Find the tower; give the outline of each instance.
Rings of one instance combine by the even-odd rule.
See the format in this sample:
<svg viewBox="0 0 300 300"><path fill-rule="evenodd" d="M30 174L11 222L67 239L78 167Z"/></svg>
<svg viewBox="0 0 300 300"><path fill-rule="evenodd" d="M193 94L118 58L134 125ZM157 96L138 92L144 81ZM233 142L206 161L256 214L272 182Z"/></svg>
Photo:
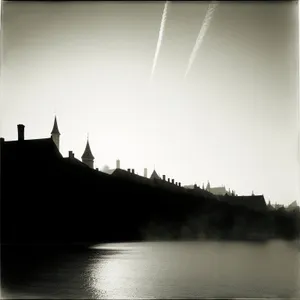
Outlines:
<svg viewBox="0 0 300 300"><path fill-rule="evenodd" d="M210 183L209 180L206 187L206 191L210 191Z"/></svg>
<svg viewBox="0 0 300 300"><path fill-rule="evenodd" d="M59 151L60 134L58 127L57 122L56 116L55 116L53 129L52 130L51 135L52 139L56 145Z"/></svg>
<svg viewBox="0 0 300 300"><path fill-rule="evenodd" d="M121 160L117 159L116 164L116 169L120 169L120 161Z"/></svg>
<svg viewBox="0 0 300 300"><path fill-rule="evenodd" d="M85 150L81 158L82 158L82 162L86 164L88 166L93 169L94 161L94 157L91 151L89 143L89 141L87 138L87 142Z"/></svg>

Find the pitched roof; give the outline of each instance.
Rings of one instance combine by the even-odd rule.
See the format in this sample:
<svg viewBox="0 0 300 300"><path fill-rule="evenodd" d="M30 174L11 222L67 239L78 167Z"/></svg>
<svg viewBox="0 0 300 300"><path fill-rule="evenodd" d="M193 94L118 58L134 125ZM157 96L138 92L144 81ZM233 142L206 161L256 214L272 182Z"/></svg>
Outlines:
<svg viewBox="0 0 300 300"><path fill-rule="evenodd" d="M154 170L151 175L150 178L151 180L156 179L161 179L155 170Z"/></svg>
<svg viewBox="0 0 300 300"><path fill-rule="evenodd" d="M187 185L183 186L184 189L190 193L201 196L206 198L217 199L217 196L210 192L197 186L196 184L192 185Z"/></svg>
<svg viewBox="0 0 300 300"><path fill-rule="evenodd" d="M115 169L111 176L127 179L131 181L136 182L141 184L145 184L153 187L157 187L169 190L175 190L183 192L186 190L182 187L171 183L160 179L159 177L157 178L154 177L152 180L149 178L121 169Z"/></svg>
<svg viewBox="0 0 300 300"><path fill-rule="evenodd" d="M59 129L58 128L56 116L55 117L54 124L51 134L59 134L60 135Z"/></svg>
<svg viewBox="0 0 300 300"><path fill-rule="evenodd" d="M297 201L293 201L288 207L290 208L294 208L298 206L297 203Z"/></svg>
<svg viewBox="0 0 300 300"><path fill-rule="evenodd" d="M232 196L227 195L223 196L219 196L219 200L222 201L224 201L232 205L237 205L244 206L250 209L257 210L265 210L267 207L265 200L263 195L240 196Z"/></svg>
<svg viewBox="0 0 300 300"><path fill-rule="evenodd" d="M52 139L53 138L46 138L42 139L37 139L18 141L19 140L13 141L5 141L3 144L3 148L1 152L1 155L4 161L11 160L18 161L16 160L25 161L30 161L33 163L39 161L44 161L53 159L62 158L62 156Z"/></svg>
<svg viewBox="0 0 300 300"><path fill-rule="evenodd" d="M149 179L143 176L137 175L139 174L132 173L122 169L116 168L118 169L113 170L112 174L111 175L113 176L125 178L141 183L145 183L149 184L152 182Z"/></svg>
<svg viewBox="0 0 300 300"><path fill-rule="evenodd" d="M109 175L113 174L116 169L109 169L105 172L104 173L110 174Z"/></svg>
<svg viewBox="0 0 300 300"><path fill-rule="evenodd" d="M209 191L214 194L217 195L225 195L227 192L225 187L211 187Z"/></svg>
<svg viewBox="0 0 300 300"><path fill-rule="evenodd" d="M100 171L109 175L113 174L116 169L110 169L106 168L108 169L103 169Z"/></svg>
<svg viewBox="0 0 300 300"><path fill-rule="evenodd" d="M190 189L194 189L195 187L194 183L193 185L187 185L183 186L183 188Z"/></svg>
<svg viewBox="0 0 300 300"><path fill-rule="evenodd" d="M88 139L87 142L85 150L81 158L84 159L94 159L94 157L92 153L90 147Z"/></svg>
<svg viewBox="0 0 300 300"><path fill-rule="evenodd" d="M76 165L84 167L88 169L90 168L85 164L76 158L65 157L64 160L69 163L73 165Z"/></svg>

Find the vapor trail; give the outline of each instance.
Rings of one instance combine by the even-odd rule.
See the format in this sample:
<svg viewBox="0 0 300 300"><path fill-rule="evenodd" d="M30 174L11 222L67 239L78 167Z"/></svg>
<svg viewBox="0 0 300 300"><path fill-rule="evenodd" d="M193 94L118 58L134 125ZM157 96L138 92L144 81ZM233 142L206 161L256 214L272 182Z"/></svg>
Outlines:
<svg viewBox="0 0 300 300"><path fill-rule="evenodd" d="M196 57L197 52L202 43L207 31L209 26L215 10L219 3L217 1L213 1L213 2L209 4L209 6L205 16L201 27L197 38L193 49L191 54L189 58L189 60L184 77L186 77L189 72L192 65Z"/></svg>
<svg viewBox="0 0 300 300"><path fill-rule="evenodd" d="M160 50L164 33L164 31L167 15L168 6L170 1L166 1L165 3L163 12L161 22L158 39L155 53L153 63L150 80L152 80L156 66L158 57Z"/></svg>
<svg viewBox="0 0 300 300"><path fill-rule="evenodd" d="M297 113L298 125L298 154L298 177L300 181L300 98L299 87L300 83L298 82L298 94L297 109L298 115ZM299 53L300 45L300 5L299 0L297 4L298 6L298 41L299 45L298 50L298 67L298 80L299 80L300 61L300 51ZM299 198L300 196L300 186L298 192L299 194ZM300 202L300 199L299 200Z"/></svg>

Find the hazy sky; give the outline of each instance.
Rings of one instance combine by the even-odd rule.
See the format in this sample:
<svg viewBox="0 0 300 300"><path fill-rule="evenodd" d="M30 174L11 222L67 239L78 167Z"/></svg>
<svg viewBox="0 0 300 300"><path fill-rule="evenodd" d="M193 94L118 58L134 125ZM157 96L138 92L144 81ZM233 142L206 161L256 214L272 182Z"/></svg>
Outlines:
<svg viewBox="0 0 300 300"><path fill-rule="evenodd" d="M133 168L141 175L145 166L150 174L155 166L157 172L184 184L201 184L209 179L212 186L222 185L235 190L238 194L263 193L267 201L287 204L299 198L297 147L298 35L297 30L298 10L295 2L220 2L188 77L184 81L184 73L209 2L170 2L164 37L152 86L149 82L164 2L15 2L4 2L2 26L3 31L2 78L1 136L8 140L17 138L17 123L25 124L25 138L42 138L50 136L56 111L61 136L61 151L66 157L68 150L73 150L79 159L84 151L88 132L96 166L100 168L106 164L114 169L116 159L120 158L122 169Z"/></svg>

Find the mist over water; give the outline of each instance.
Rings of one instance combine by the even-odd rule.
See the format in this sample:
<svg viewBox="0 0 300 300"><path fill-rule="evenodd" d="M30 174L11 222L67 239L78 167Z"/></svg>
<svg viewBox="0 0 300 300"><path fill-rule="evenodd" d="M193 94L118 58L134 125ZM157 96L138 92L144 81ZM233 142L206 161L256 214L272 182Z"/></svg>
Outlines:
<svg viewBox="0 0 300 300"><path fill-rule="evenodd" d="M278 241L262 243L227 242L154 242L107 244L96 245L87 251L83 251L79 253L68 252L44 263L43 267L32 269L29 278L23 268L27 268L25 261L17 261L13 275L3 271L2 278L2 288L8 296L17 298L32 297L70 298L74 299L87 298L123 299L142 298L283 298L299 298L300 294L299 277L300 253L295 244Z"/></svg>

